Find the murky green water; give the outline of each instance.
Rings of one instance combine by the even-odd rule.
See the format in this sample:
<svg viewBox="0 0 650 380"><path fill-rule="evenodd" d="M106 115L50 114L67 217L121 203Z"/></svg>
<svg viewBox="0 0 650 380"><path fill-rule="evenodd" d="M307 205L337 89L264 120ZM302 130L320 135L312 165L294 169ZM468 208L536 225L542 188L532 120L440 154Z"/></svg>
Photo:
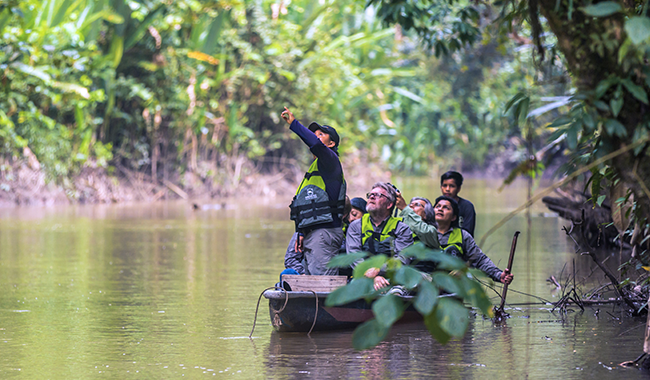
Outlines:
<svg viewBox="0 0 650 380"><path fill-rule="evenodd" d="M562 220L543 216L546 210L542 205L532 208L530 233L524 214L513 219L488 239L483 249L502 268L506 263L514 230L521 230L514 268L516 278L508 294L511 318L501 327L479 316L472 321L466 337L443 346L434 341L420 324L396 326L389 340L373 350L357 352L351 349L351 332L300 334L278 334L271 330L267 302L262 302L253 341L248 339L259 293L276 282L283 265L284 250L294 227L288 220L288 200L241 199L195 211L186 203L147 205L87 206L46 209L23 208L0 210L0 378L168 378L216 376L249 379L317 378L416 379L427 377L454 378L621 378L643 378L646 374L617 366L621 362L634 359L642 353L644 319L622 318L616 306L600 306L562 316L541 305L516 305L537 300L516 291L555 301L545 278L569 275L574 257L579 279L592 272L588 257L577 256L561 231ZM524 183L497 193L498 182L468 181L460 195L474 201L478 212L477 233L479 237L502 217L525 201ZM417 195L434 197L440 193L436 181L398 181L406 197ZM602 280L598 272L587 280L592 284Z"/></svg>

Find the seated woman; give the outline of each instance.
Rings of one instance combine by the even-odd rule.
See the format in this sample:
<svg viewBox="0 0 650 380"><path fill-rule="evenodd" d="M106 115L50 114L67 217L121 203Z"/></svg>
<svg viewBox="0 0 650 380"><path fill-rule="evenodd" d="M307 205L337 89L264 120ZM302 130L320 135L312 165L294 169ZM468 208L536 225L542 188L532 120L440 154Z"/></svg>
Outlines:
<svg viewBox="0 0 650 380"><path fill-rule="evenodd" d="M399 215L405 224L409 226L414 235L415 242L420 241L429 248L434 249L439 249L440 245L438 239L438 231L435 224L435 216L433 207L431 203L427 198L419 197L413 197L407 206L402 194L398 192L396 206L400 211ZM423 272L430 273L434 271L436 267L435 263L430 261L418 261L413 264L415 268Z"/></svg>
<svg viewBox="0 0 650 380"><path fill-rule="evenodd" d="M496 266L488 256L486 256L478 246L469 232L458 227L457 222L459 210L457 202L452 198L445 196L439 196L434 203L435 220L437 225L438 235L438 240L442 249L449 254L457 257L469 263L469 265L482 271L494 280L506 284L510 284L514 277L509 268L502 271Z"/></svg>

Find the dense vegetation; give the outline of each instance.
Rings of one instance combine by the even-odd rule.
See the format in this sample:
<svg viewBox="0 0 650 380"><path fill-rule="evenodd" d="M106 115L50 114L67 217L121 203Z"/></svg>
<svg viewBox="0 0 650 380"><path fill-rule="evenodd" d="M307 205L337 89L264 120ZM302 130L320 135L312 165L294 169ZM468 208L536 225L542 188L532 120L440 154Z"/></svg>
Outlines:
<svg viewBox="0 0 650 380"><path fill-rule="evenodd" d="M30 157L57 183L70 186L68 179L85 167L122 168L150 175L153 181L168 179L183 186L192 181L212 186L234 188L252 171L282 170L281 165L307 154L279 120L279 112L288 105L302 122L317 120L338 127L344 140L343 152L357 152L383 158L394 169L423 174L440 164L484 167L486 158L506 149L523 150L518 124L502 116L507 100L537 79L528 48L514 49L519 45L502 36L458 54L437 57L417 45L417 37L393 25L382 26L373 7L366 8L363 1L247 1L77 0L0 0L0 66L2 70L0 106L0 152L5 168ZM11 191L11 177L4 176L3 190Z"/></svg>

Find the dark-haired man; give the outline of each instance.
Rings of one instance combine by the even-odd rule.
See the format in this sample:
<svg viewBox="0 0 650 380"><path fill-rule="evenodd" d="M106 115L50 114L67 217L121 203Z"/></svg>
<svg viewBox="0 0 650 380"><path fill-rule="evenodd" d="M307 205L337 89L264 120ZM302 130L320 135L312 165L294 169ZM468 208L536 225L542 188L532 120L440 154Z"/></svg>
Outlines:
<svg viewBox="0 0 650 380"><path fill-rule="evenodd" d="M295 251L303 253L306 264L305 273L313 275L338 275L338 268L327 268L327 264L331 258L337 255L343 239L342 223L341 219L344 211L346 192L346 186L340 161L338 157L339 135L333 127L312 122L307 129L296 119L286 106L281 116L290 126L291 131L297 134L309 148L315 158L298 188L290 206L291 210L291 219L295 221L296 231Z"/></svg>
<svg viewBox="0 0 650 380"><path fill-rule="evenodd" d="M459 172L453 171L448 171L441 176L441 189L442 195L452 198L457 202L459 208L458 221L459 226L469 232L473 238L474 235L476 216L475 208L471 202L458 196L462 186L463 181L463 177Z"/></svg>
<svg viewBox="0 0 650 380"><path fill-rule="evenodd" d="M472 236L464 229L458 228L457 221L457 217L459 210L457 202L452 198L443 195L437 198L434 204L434 210L435 218L438 228L438 240L442 249L449 254L468 262L473 267L482 271L494 280L506 284L512 283L513 277L509 268L502 271L486 256L476 244Z"/></svg>

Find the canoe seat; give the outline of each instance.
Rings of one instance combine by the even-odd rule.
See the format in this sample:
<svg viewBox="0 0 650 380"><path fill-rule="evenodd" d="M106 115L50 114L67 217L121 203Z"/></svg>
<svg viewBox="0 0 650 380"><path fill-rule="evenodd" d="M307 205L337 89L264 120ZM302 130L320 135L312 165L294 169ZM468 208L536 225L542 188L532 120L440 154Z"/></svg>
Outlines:
<svg viewBox="0 0 650 380"><path fill-rule="evenodd" d="M305 291L326 292L330 292L339 287L347 284L347 276L317 275L283 275L282 280L287 282L290 286L292 291Z"/></svg>

